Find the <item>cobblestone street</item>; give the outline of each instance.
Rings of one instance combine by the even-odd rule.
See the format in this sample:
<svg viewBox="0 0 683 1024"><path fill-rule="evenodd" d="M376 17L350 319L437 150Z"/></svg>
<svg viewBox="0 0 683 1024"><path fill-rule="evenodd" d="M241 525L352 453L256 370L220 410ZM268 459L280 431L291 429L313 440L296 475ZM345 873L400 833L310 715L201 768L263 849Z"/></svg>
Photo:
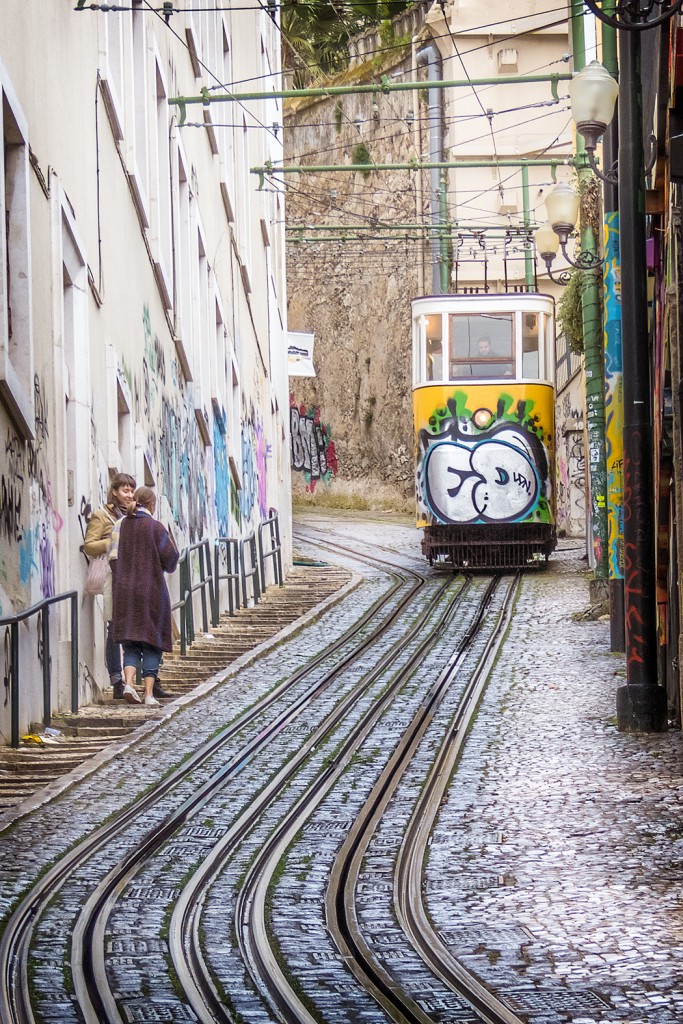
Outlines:
<svg viewBox="0 0 683 1024"><path fill-rule="evenodd" d="M438 814L424 863L423 887L426 911L440 940L461 966L511 1009L511 1019L540 1024L674 1024L683 1018L683 798L681 734L623 735L615 727L615 692L623 680L624 656L609 653L609 622L579 619L588 604L587 572L580 541L563 541L547 569L522 578L509 624ZM360 744L344 763L340 726L327 740L319 731L373 660L368 653L303 717L275 733L267 748L192 819L130 878L106 925L106 973L125 1020L190 1020L199 1019L166 974L168 923L189 876L211 858L262 793L264 781L310 744L310 755L218 875L204 906L205 952L234 1021L280 1020L244 969L231 922L240 905L240 888L274 827L309 789L319 795L269 891L270 937L321 1021L380 1024L392 1015L358 987L331 941L324 896L341 844L404 731L465 630L468 607L486 587L476 578L462 611L439 627L437 644ZM209 737L244 714L388 595L389 570L361 565L364 551L424 578L423 596L414 600L413 619L445 590L452 600L459 582L425 565L415 528L386 519L306 514L296 524L296 547L307 557L341 565L364 580L282 639L276 649L232 672L152 731L145 732L71 787L0 832L3 925L40 875L104 822L153 790ZM374 957L415 1000L415 1020L470 1024L478 1018L462 998L436 982L398 928L393 877L401 839L430 760L450 728L455 682L430 727L368 846L356 887L359 927ZM200 765L143 818L76 869L36 924L29 967L38 1020L78 1021L71 980L71 935L84 902L107 873L229 762L227 751ZM348 720L384 700L389 677L377 676L376 688L358 699ZM243 762L240 744L264 732L266 717L242 727L232 747ZM415 648L408 624L396 625L405 660ZM319 780L338 761L339 776L324 794Z"/></svg>

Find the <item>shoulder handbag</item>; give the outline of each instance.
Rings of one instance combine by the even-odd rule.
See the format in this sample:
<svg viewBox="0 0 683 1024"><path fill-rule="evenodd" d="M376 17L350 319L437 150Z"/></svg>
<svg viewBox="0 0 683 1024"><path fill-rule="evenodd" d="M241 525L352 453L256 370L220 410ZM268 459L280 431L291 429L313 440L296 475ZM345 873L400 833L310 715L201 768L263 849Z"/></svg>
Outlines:
<svg viewBox="0 0 683 1024"><path fill-rule="evenodd" d="M105 581L111 571L109 565L108 556L105 554L92 558L89 564L86 575L84 590L86 594L95 595L101 595L103 592Z"/></svg>

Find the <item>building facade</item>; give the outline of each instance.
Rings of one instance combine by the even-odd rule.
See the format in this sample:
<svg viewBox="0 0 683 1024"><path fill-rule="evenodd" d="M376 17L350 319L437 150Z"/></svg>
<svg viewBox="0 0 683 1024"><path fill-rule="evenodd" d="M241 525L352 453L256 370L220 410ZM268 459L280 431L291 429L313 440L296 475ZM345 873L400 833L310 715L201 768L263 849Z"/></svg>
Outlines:
<svg viewBox="0 0 683 1024"><path fill-rule="evenodd" d="M0 618L11 616L48 597L76 589L79 595L79 700L92 699L104 682L102 599L82 595L87 561L80 549L90 513L104 502L112 475L121 470L158 489L158 515L181 549L217 537L246 537L275 509L279 513L286 558L290 550L288 408L283 219L282 197L259 190L250 166L281 157L281 108L278 100L187 106L187 118L173 99L258 78L265 91L281 87L278 26L263 9L231 11L223 3L189 1L184 12L164 17L139 0L120 10L76 10L55 0L27 0L4 11L0 58L4 163L0 168L0 201L4 228L0 240L0 428L5 446L0 458ZM42 670L36 656L36 621L30 618L20 629L21 679L8 679L8 626L5 631L5 690L21 685L21 728L42 717ZM53 707L68 700L69 625L66 605L51 609ZM8 737L7 700L0 714L0 737Z"/></svg>
<svg viewBox="0 0 683 1024"><path fill-rule="evenodd" d="M570 72L568 20L551 16L538 0L496 5L495 17L483 18L476 0L451 0L447 4L418 3L386 25L358 36L349 43L350 68L329 84L352 87L387 81L388 90L296 99L285 106L287 162L329 166L325 171L288 175L288 288L290 329L314 333L316 378L292 382L292 492L313 502L326 485L341 498L372 494L411 507L413 483L410 298L435 293L473 291L503 292L535 287L558 298L562 290L549 280L541 261L535 266L530 230L545 220L544 197L557 179L571 180L573 169L551 159L574 151L566 81L519 84L512 79ZM582 359L567 352L562 338L557 360L565 359L558 385L558 492L566 500L559 526L572 536L585 533L585 496ZM297 442L297 428L303 417L323 424L317 449ZM410 168L410 164L452 163L442 171ZM462 82L464 86L431 90L430 81ZM490 80L488 86L467 87L468 78ZM333 471L325 456L330 440L334 445ZM368 165L352 173L330 165ZM413 92L401 88L409 82L421 83ZM321 224L336 225L338 230L315 230ZM431 229L436 223L447 228L441 235ZM393 164L393 169L375 170L376 164Z"/></svg>

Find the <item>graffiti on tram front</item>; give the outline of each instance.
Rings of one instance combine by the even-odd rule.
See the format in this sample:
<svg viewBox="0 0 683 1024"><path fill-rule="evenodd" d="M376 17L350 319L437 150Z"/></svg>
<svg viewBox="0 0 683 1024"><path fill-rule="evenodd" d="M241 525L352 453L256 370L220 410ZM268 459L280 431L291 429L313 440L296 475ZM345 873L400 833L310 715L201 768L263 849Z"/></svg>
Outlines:
<svg viewBox="0 0 683 1024"><path fill-rule="evenodd" d="M447 397L444 405L434 408L424 419L416 409L416 421L423 420L418 433L417 476L416 480L418 499L424 516L433 522L447 524L506 523L526 521L550 522L550 456L548 448L553 439L547 429L547 416L536 411L534 399L527 395L496 394L494 402L477 389L477 408L470 408L474 396L459 391Z"/></svg>

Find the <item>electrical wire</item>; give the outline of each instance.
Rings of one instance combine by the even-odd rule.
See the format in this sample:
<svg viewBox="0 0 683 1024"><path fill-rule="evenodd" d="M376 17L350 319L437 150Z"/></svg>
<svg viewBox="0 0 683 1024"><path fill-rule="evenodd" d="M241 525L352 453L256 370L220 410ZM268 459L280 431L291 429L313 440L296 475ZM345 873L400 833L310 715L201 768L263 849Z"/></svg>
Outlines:
<svg viewBox="0 0 683 1024"><path fill-rule="evenodd" d="M152 7L150 0L142 0L147 10L157 16L176 39L190 54L191 52L189 45L172 27L156 9ZM277 141L277 136L271 126L267 126L261 122L254 114L250 112L243 102L235 100L241 108L250 114L264 130L270 133ZM197 62L216 82L220 82L218 78L211 69L200 60L198 55L196 55ZM221 89L226 87L221 85Z"/></svg>
<svg viewBox="0 0 683 1024"><path fill-rule="evenodd" d="M549 116L568 111L568 106L558 106L558 102L552 101L548 103L536 103L498 112L491 112L491 117L502 116L523 110L536 109L543 106L551 106L554 108L538 116L514 123L515 128L535 122ZM311 158L322 154L333 153L338 150L348 149L352 143L349 139L342 142L334 142L316 149L310 149L296 154L297 162ZM455 120L447 117L443 126L447 130L457 124L461 125L470 121L480 119L483 115L489 119L488 115L478 114L474 115L463 115L461 119ZM409 132L408 128L405 133L367 136L369 142L375 144L393 140ZM466 139L458 140L457 147L466 146L490 136L488 131L483 135L472 136ZM428 123L430 118L421 118L415 120ZM372 124L369 119L360 124ZM316 128L317 123L305 126ZM397 124L396 120L388 124Z"/></svg>
<svg viewBox="0 0 683 1024"><path fill-rule="evenodd" d="M577 17L582 17L588 13L584 11L578 13L567 14L563 17L554 21L548 22L525 31L498 36L495 42L500 43L519 38L565 24ZM395 50L404 48L406 44L396 43L365 51L363 58L372 57ZM498 27L502 22L498 21L468 28L468 34L475 34L482 33L487 29ZM270 76L260 75L238 80L231 83L232 88L260 81ZM543 15L556 13L565 8L553 8L546 11L515 17L514 21L522 21L526 19ZM487 42L461 52L464 56L488 48L491 44ZM302 70L316 70L322 68L319 63L312 62L303 66ZM447 39L447 33L439 35L435 34L430 37L435 40ZM412 74L418 70L414 67L407 68L405 74ZM210 91L224 86L209 86Z"/></svg>

